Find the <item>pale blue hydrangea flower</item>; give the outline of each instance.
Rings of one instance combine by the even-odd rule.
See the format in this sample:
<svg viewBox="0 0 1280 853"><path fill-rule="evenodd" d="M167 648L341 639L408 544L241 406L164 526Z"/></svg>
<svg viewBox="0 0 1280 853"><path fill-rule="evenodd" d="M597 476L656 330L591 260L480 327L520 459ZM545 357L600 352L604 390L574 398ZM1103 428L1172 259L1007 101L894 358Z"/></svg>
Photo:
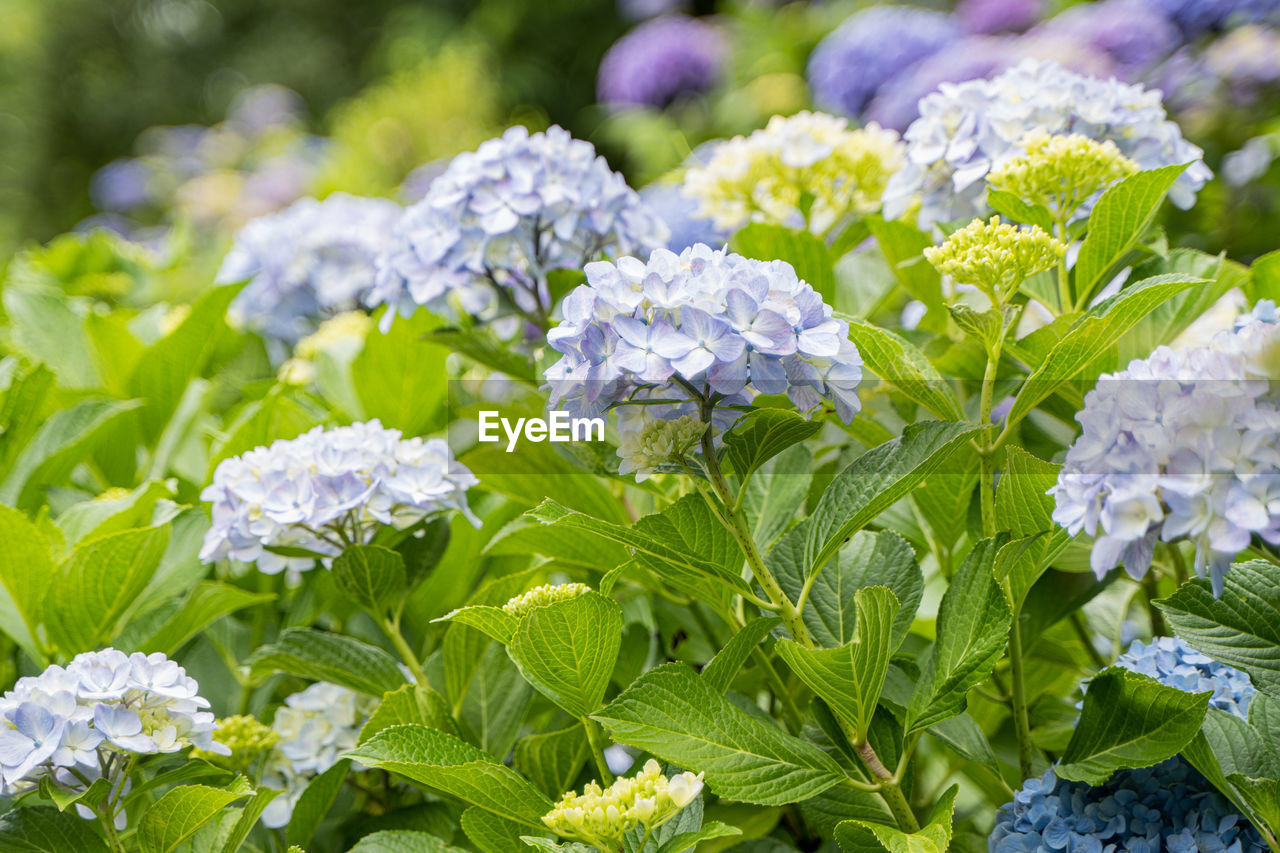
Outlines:
<svg viewBox="0 0 1280 853"><path fill-rule="evenodd" d="M1196 547L1195 568L1202 577L1208 571L1217 594L1234 555L1248 546L1254 534L1272 543L1280 542L1280 415L1266 379L1276 374L1276 354L1280 344L1280 327L1254 317L1236 330L1220 333L1209 347L1175 351L1161 346L1150 358L1132 361L1126 370L1101 376L1077 416L1083 431L1069 449L1056 486L1054 520L1074 535L1082 531L1095 537L1090 563L1100 577L1121 561L1133 578L1143 577L1151 562L1156 541L1190 540Z"/></svg>
<svg viewBox="0 0 1280 853"><path fill-rule="evenodd" d="M1212 692L1211 706L1247 720L1248 706L1256 691L1245 673L1216 661L1190 647L1183 640L1173 637L1158 637L1148 644L1135 640L1126 652L1116 660L1118 665L1137 673L1149 676L1167 686L1193 693Z"/></svg>
<svg viewBox="0 0 1280 853"><path fill-rule="evenodd" d="M199 559L209 562L227 558L256 563L259 570L272 575L287 568L300 571L311 568L316 560L272 553L272 548L302 549L325 558L338 556L347 544L366 544L383 525L405 530L437 512L455 510L469 515L465 491L478 482L468 469L455 461L447 444L439 439L402 438L399 430L383 428L378 420L325 430L320 426L294 439L277 441L221 462L200 499L212 503L212 526L205 536Z"/></svg>
<svg viewBox="0 0 1280 853"><path fill-rule="evenodd" d="M457 155L431 184L424 198L407 210L394 231L392 246L380 259L377 283L366 302L391 307L382 320L386 328L397 311L407 317L420 305L447 317L481 314L496 301L545 323L552 309L546 275L556 269L579 269L590 260L648 250L666 243L666 227L643 205L638 196L588 142L574 139L559 126L533 135L520 125L470 151Z"/></svg>
<svg viewBox="0 0 1280 853"><path fill-rule="evenodd" d="M903 215L917 198L921 203L919 219L922 228L939 221L973 218L985 213L985 177L994 164L1012 152L1028 131L1038 128L1054 134L1078 133L1099 140L1111 140L1143 170L1171 164L1192 163L1170 190L1170 200L1182 208L1191 206L1200 187L1213 175L1203 161L1201 149L1184 140L1177 125L1166 117L1159 91L1074 73L1056 62L1027 60L992 79L945 85L920 101L920 115L905 132L907 163L890 181L884 197L886 218Z"/></svg>
<svg viewBox="0 0 1280 853"><path fill-rule="evenodd" d="M102 777L108 756L122 752L138 756L173 753L191 746L219 754L229 754L229 750L211 737L216 723L196 683L181 666L160 653L128 655L112 648L78 654L66 667L51 665L38 675L21 678L0 699L0 796L13 797L33 790L44 780L68 791L84 791L86 778L90 783ZM109 781L118 788L128 784L116 761ZM83 818L96 817L88 808L77 806ZM123 809L113 816L118 827L123 827Z"/></svg>
<svg viewBox="0 0 1280 853"><path fill-rule="evenodd" d="M953 17L945 13L904 5L869 6L853 13L815 48L808 62L807 75L816 103L825 110L851 116L859 116L881 86L905 73L914 64L941 49L961 35L961 28Z"/></svg>
<svg viewBox="0 0 1280 853"><path fill-rule="evenodd" d="M717 228L712 220L698 216L699 202L684 194L679 183L662 182L651 184L641 189L639 193L643 201L667 227L670 232L665 247L677 253L697 243L705 243L711 245L724 245L730 235L725 231Z"/></svg>
<svg viewBox="0 0 1280 853"><path fill-rule="evenodd" d="M311 198L301 199L282 211L257 218L240 230L218 273L219 283L249 281L230 306L230 317L235 325L257 331L272 339L289 345L314 331L324 319L358 307L375 283L377 256L389 246L392 231L402 209L391 201L337 193L321 201Z"/></svg>

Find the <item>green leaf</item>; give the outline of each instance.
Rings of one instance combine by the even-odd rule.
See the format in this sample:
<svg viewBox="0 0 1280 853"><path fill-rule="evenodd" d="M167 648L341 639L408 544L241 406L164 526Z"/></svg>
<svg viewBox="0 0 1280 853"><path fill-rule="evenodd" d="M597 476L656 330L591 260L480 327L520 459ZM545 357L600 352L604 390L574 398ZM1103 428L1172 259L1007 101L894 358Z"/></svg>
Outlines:
<svg viewBox="0 0 1280 853"><path fill-rule="evenodd" d="M502 608L489 605L469 605L453 611L432 621L437 622L454 622L469 626L506 645L510 643L519 624L519 620L507 613Z"/></svg>
<svg viewBox="0 0 1280 853"><path fill-rule="evenodd" d="M812 480L813 455L804 445L797 445L780 454L760 469L748 483L742 504L749 521L749 527L758 546L764 551L789 527L797 512L805 502Z"/></svg>
<svg viewBox="0 0 1280 853"><path fill-rule="evenodd" d="M246 662L255 673L282 671L308 679L331 682L371 696L380 696L401 686L406 680L394 657L382 649L347 636L305 628L290 628L281 633L276 642L260 648Z"/></svg>
<svg viewBox="0 0 1280 853"><path fill-rule="evenodd" d="M1210 255L1191 249L1175 249L1166 256L1155 256L1135 269L1131 275L1138 280L1161 274L1178 274L1191 278L1205 279L1209 284L1174 296L1155 308L1117 342L1115 365L1126 365L1134 358L1147 358L1158 346L1170 344L1227 293L1234 288L1249 290L1250 275L1248 268L1225 257L1225 253L1218 255Z"/></svg>
<svg viewBox="0 0 1280 853"><path fill-rule="evenodd" d="M482 853L510 853L515 850L523 849L520 845L521 840L528 838L529 827L525 824L511 821L483 809L472 806L463 812L459 822L468 840ZM585 853L596 853L592 848L587 848ZM555 795L558 799L564 792L559 791ZM537 837L538 841L545 841L547 837Z"/></svg>
<svg viewBox="0 0 1280 853"><path fill-rule="evenodd" d="M460 353L484 366L492 368L507 376L534 385L541 385L541 378L536 370L536 365L509 346L498 340L492 332L486 329L473 329L465 331L454 329L439 329L429 333L425 339Z"/></svg>
<svg viewBox="0 0 1280 853"><path fill-rule="evenodd" d="M450 715L448 705L442 696L426 685L405 684L395 690L385 694L379 705L362 727L357 742L364 743L380 731L396 725L416 724L456 734L454 721Z"/></svg>
<svg viewBox="0 0 1280 853"><path fill-rule="evenodd" d="M977 454L957 454L944 469L928 477L912 493L912 499L930 532L937 550L951 550L967 529L967 521L979 475L979 458Z"/></svg>
<svg viewBox="0 0 1280 853"><path fill-rule="evenodd" d="M276 797L280 796L283 792L264 787L258 787L245 806L240 809L240 813L229 835L221 848L221 853L237 853L265 810Z"/></svg>
<svg viewBox="0 0 1280 853"><path fill-rule="evenodd" d="M766 408L753 411L738 422L731 431L724 436L727 459L735 474L742 480L754 473L762 464L792 446L812 437L822 427L818 421L809 420L792 411Z"/></svg>
<svg viewBox="0 0 1280 853"><path fill-rule="evenodd" d="M404 725L386 729L347 754L366 766L380 768L399 775L414 783L465 801L502 817L541 830L543 826L540 818L552 809L552 801L514 770L498 762L489 754L446 733L414 725Z"/></svg>
<svg viewBox="0 0 1280 853"><path fill-rule="evenodd" d="M1098 674L1089 684L1079 722L1055 772L1062 778L1097 785L1103 785L1115 770L1150 766L1176 754L1192 740L1200 729L1210 697L1208 693L1191 694L1118 667L1111 667Z"/></svg>
<svg viewBox="0 0 1280 853"><path fill-rule="evenodd" d="M742 834L741 829L719 822L714 821L705 824L698 830L682 832L672 837L661 845L658 849L658 853L683 853L694 848L702 841L720 838L734 837Z"/></svg>
<svg viewBox="0 0 1280 853"><path fill-rule="evenodd" d="M1016 424L1041 402L1082 373L1089 364L1112 348L1119 338L1165 300L1195 285L1204 285L1204 280L1180 275L1155 276L1125 288L1118 294L1093 307L1062 336L1026 380L1006 419L1006 424Z"/></svg>
<svg viewBox="0 0 1280 853"><path fill-rule="evenodd" d="M1109 275L1129 252L1136 248L1155 216L1163 199L1176 180L1188 168L1186 163L1139 172L1109 187L1098 200L1089 218L1087 234L1081 246L1075 268L1075 294L1082 302L1108 280Z"/></svg>
<svg viewBox="0 0 1280 853"><path fill-rule="evenodd" d="M37 527L20 511L0 504L0 541L5 545L0 550L0 582L6 595L0 596L0 628L39 660L35 650L35 630L40 621L44 599L51 584L54 568L49 546Z"/></svg>
<svg viewBox="0 0 1280 853"><path fill-rule="evenodd" d="M843 542L933 473L959 447L965 444L979 429L969 424L935 421L928 421L907 426L902 436L869 450L836 476L823 494L807 525L808 531L804 564L810 570L824 566L838 551Z"/></svg>
<svg viewBox="0 0 1280 853"><path fill-rule="evenodd" d="M832 258L826 245L821 239L806 231L799 231L776 225L760 223L751 223L734 234L730 240L731 249L738 254L761 261L784 260L794 268L799 278L809 283L828 305L834 302L836 290Z"/></svg>
<svg viewBox="0 0 1280 853"><path fill-rule="evenodd" d="M371 332L351 366L352 380L366 419L379 419L386 426L400 429L408 436L422 435L443 427L447 412L445 401L447 372L445 368L446 349L426 341L426 335L438 321L427 312L419 311L409 318L397 317L387 332Z"/></svg>
<svg viewBox="0 0 1280 853"><path fill-rule="evenodd" d="M303 404L281 391L273 391L262 399L253 401L244 408L211 449L205 482L209 482L218 464L225 459L233 457L259 446L268 446L277 439L287 440L295 438L324 421L324 413Z"/></svg>
<svg viewBox="0 0 1280 853"><path fill-rule="evenodd" d="M160 526L116 533L81 543L59 567L53 577L43 606L43 618L51 641L67 657L109 642L122 630L136 602L156 572L169 540L169 526Z"/></svg>
<svg viewBox="0 0 1280 853"><path fill-rule="evenodd" d="M1252 790L1243 795L1233 780L1242 781L1242 787L1247 787L1245 780L1262 776L1275 776L1280 759L1269 745L1259 750L1259 738L1266 739L1257 726L1241 719L1232 713L1211 707L1207 710L1201 730L1182 750L1182 755L1237 807L1244 816L1260 829L1267 827L1273 834L1277 827L1268 825L1266 819L1256 811L1252 802L1265 807ZM1257 694L1249 705L1251 718L1256 703L1267 698L1265 694Z"/></svg>
<svg viewBox="0 0 1280 853"><path fill-rule="evenodd" d="M526 713L535 695L535 690L524 678L503 647L486 641L487 645L474 671L469 678L456 715L459 729L464 738L497 758L505 758L519 734Z"/></svg>
<svg viewBox="0 0 1280 853"><path fill-rule="evenodd" d="M218 581L200 581L183 602L150 637L139 644L139 649L146 652L158 651L172 657L182 645L221 617L240 610L269 602L275 599L275 593L255 593Z"/></svg>
<svg viewBox="0 0 1280 853"><path fill-rule="evenodd" d="M12 340L12 348L28 356L31 361L43 363L57 375L59 387L77 389L95 388L101 385L92 354L92 345L87 335L83 310L77 310L64 294L53 288L40 286L20 287L6 286L0 293L9 328L8 333ZM76 300L76 304L83 305L85 300Z"/></svg>
<svg viewBox="0 0 1280 853"><path fill-rule="evenodd" d="M594 592L587 592L577 597L534 609L521 620L507 650L519 668L522 675L537 689L574 717L583 718L599 707L619 653L623 623L621 610L616 601Z"/></svg>
<svg viewBox="0 0 1280 853"><path fill-rule="evenodd" d="M1275 697L1280 697L1280 568L1263 560L1232 565L1225 577L1223 594L1215 599L1210 580L1196 578L1184 584L1168 598L1155 602L1176 634L1197 650L1220 662L1243 670L1257 689Z"/></svg>
<svg viewBox="0 0 1280 853"><path fill-rule="evenodd" d="M1052 233L1054 229L1051 213L1042 205L1029 205L1014 193L1007 191L988 189L987 196L987 204L996 213L1008 219L1018 223L1037 226L1043 230Z"/></svg>
<svg viewBox="0 0 1280 853"><path fill-rule="evenodd" d="M246 796L242 793L201 785L187 785L172 789L146 810L139 822L136 837L142 853L170 853L207 823L218 817L225 807Z"/></svg>
<svg viewBox="0 0 1280 853"><path fill-rule="evenodd" d="M376 615L380 616L394 607L397 601L405 594L407 586L405 562L401 554L386 548L370 545L357 545L348 548L333 561L332 577L339 590L358 605Z"/></svg>
<svg viewBox="0 0 1280 853"><path fill-rule="evenodd" d="M514 751L514 766L550 797L558 799L565 791L570 790L590 755L590 750L585 731L580 722L565 729L553 732L529 735L517 741Z"/></svg>
<svg viewBox="0 0 1280 853"><path fill-rule="evenodd" d="M17 807L0 816L0 849L12 853L110 853L107 845L94 829L94 824L75 815L47 806Z"/></svg>
<svg viewBox="0 0 1280 853"><path fill-rule="evenodd" d="M683 663L670 663L645 673L595 716L618 742L630 744L677 765L705 773L709 787L722 798L761 805L779 805L801 801L839 784L845 774L825 752L741 710L716 692Z"/></svg>
<svg viewBox="0 0 1280 853"><path fill-rule="evenodd" d="M908 709L904 728L907 734L926 729L960 713L966 709L968 691L988 677L1003 653L1011 623L1011 611L993 575L993 567L1002 537L980 541L968 555L952 580L940 604L937 623L937 640L921 664L922 674Z"/></svg>
<svg viewBox="0 0 1280 853"><path fill-rule="evenodd" d="M700 677L716 692L720 694L727 692L738 672L750 654L771 631L783 621L778 617L759 617L744 625L700 672Z"/></svg>
<svg viewBox="0 0 1280 853"><path fill-rule="evenodd" d="M293 807L286 830L286 844L304 847L310 844L317 830L334 803L350 770L350 760L342 759L309 781Z"/></svg>
<svg viewBox="0 0 1280 853"><path fill-rule="evenodd" d="M928 853L947 853L951 843L954 806L959 786L954 784L936 802L924 826L917 833L907 833L893 826L860 820L843 821L836 826L835 837L843 853Z"/></svg>
<svg viewBox="0 0 1280 853"><path fill-rule="evenodd" d="M920 328L933 332L944 332L946 327L946 314L943 300L940 274L924 257L923 250L933 245L933 237L902 221L887 221L877 217L869 217L866 221L888 263L899 283L913 298L923 303L928 308Z"/></svg>
<svg viewBox="0 0 1280 853"><path fill-rule="evenodd" d="M897 598L886 587L871 587L857 590L853 597L856 616L853 639L847 644L835 649L808 649L788 639L779 640L776 650L800 680L828 704L836 715L852 728L858 741L866 738L882 690L890 659L894 651L893 628L895 618L900 608Z"/></svg>
<svg viewBox="0 0 1280 853"><path fill-rule="evenodd" d="M347 853L463 853L462 849L448 845L442 840L428 832L405 830L382 830L363 836Z"/></svg>
<svg viewBox="0 0 1280 853"><path fill-rule="evenodd" d="M903 337L864 320L841 315L849 324L849 337L857 346L867 368L879 379L889 384L939 418L946 420L964 420L964 415L952 388L923 353Z"/></svg>
<svg viewBox="0 0 1280 853"><path fill-rule="evenodd" d="M930 734L949 747L957 754L966 760L985 767L998 777L1000 773L1000 767L987 737L980 726L966 711L956 716L935 725L928 730Z"/></svg>
<svg viewBox="0 0 1280 853"><path fill-rule="evenodd" d="M996 491L995 510L1000 529L1009 531L1016 540L1003 547L995 568L997 579L1005 590L1011 607L1017 612L1031 587L1070 542L1070 534L1052 520L1053 498L1047 493L1056 483L1061 466L1043 461L1017 446L1011 445L1006 448L1005 466Z"/></svg>

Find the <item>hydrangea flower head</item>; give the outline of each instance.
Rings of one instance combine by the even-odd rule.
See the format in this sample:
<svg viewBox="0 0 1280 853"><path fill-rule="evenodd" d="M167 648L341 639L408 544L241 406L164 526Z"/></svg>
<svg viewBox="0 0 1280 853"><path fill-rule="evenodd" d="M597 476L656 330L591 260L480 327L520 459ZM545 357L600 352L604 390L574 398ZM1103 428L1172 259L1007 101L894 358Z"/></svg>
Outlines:
<svg viewBox="0 0 1280 853"><path fill-rule="evenodd" d="M1210 705L1246 720L1249 704L1256 692L1247 674L1209 658L1175 637L1157 637L1148 645L1136 639L1126 652L1117 659L1116 664L1134 672L1152 677L1164 685L1193 693L1212 692Z"/></svg>
<svg viewBox="0 0 1280 853"><path fill-rule="evenodd" d="M754 221L806 228L823 234L849 217L877 212L887 180L902 164L902 147L897 134L873 124L861 129L848 129L847 120L821 113L802 112L789 117L774 116L765 128L745 137L735 137L716 146L705 164L690 166L685 172L684 193L700 202L699 214L712 220L716 227L731 231Z"/></svg>
<svg viewBox="0 0 1280 853"><path fill-rule="evenodd" d="M610 47L601 61L597 81L597 97L601 103L616 107L640 105L661 108L684 96L703 93L713 88L724 77L729 47L716 25L700 19L678 14L658 16L638 25Z"/></svg>
<svg viewBox="0 0 1280 853"><path fill-rule="evenodd" d="M1044 3L1040 0L961 0L956 5L956 13L968 32L982 34L992 34L1008 32L1020 32L1029 28L1038 20L1043 11Z"/></svg>
<svg viewBox="0 0 1280 853"><path fill-rule="evenodd" d="M1075 73L1054 62L1027 60L991 79L944 85L920 101L920 114L903 136L907 144L906 165L891 178L884 193L885 216L898 217L919 200L921 226L982 214L985 207L985 178L993 167L1011 153L1030 130L1039 128L1051 134L1079 134L1100 141L1110 141L1142 170L1173 164L1191 164L1174 183L1169 199L1184 209L1194 203L1195 194L1212 174L1202 160L1202 151L1184 139L1177 125L1166 117L1159 91Z"/></svg>
<svg viewBox="0 0 1280 853"><path fill-rule="evenodd" d="M1154 4L1170 19L1178 25L1186 38L1191 39L1208 31L1223 29L1230 26L1272 19L1280 9L1280 4L1275 0L1153 0Z"/></svg>
<svg viewBox="0 0 1280 853"><path fill-rule="evenodd" d="M941 246L925 248L924 256L942 274L950 276L958 283L979 287L996 305L1005 303L1022 281L1038 272L1053 268L1065 255L1065 245L1035 225L1025 228L1002 222L997 215L987 222L977 218L967 226L952 233Z"/></svg>
<svg viewBox="0 0 1280 853"><path fill-rule="evenodd" d="M644 407L629 407L620 412L618 430L620 441L618 452L621 462L618 472L623 475L635 472L637 482L643 482L665 464L681 460L698 444L708 427L696 414L681 414L668 419L645 416Z"/></svg>
<svg viewBox="0 0 1280 853"><path fill-rule="evenodd" d="M221 462L201 497L212 504L213 523L204 540L199 557L206 562L228 558L257 564L259 570L272 575L286 568L306 571L315 560L272 553L274 547L304 549L325 558L339 555L347 544L367 544L382 525L405 529L438 512L455 510L468 514L465 491L478 480L454 459L444 440L403 439L399 430L383 428L378 420L330 429L317 427L294 439L278 441Z"/></svg>
<svg viewBox="0 0 1280 853"><path fill-rule="evenodd" d="M386 305L408 317L419 305L446 316L479 315L496 302L543 319L552 309L546 275L556 269L578 269L594 259L648 250L666 243L666 228L588 142L575 139L558 126L534 135L518 125L473 151L457 155L432 183L424 199L407 209L394 231L391 247L380 258L377 282L367 301L369 305ZM392 321L393 310L383 317L384 326Z"/></svg>
<svg viewBox="0 0 1280 853"><path fill-rule="evenodd" d="M859 10L851 15L815 48L808 62L807 75L816 103L825 109L851 116L859 116L880 87L960 36L961 28L954 18L944 13L905 5L878 5Z"/></svg>
<svg viewBox="0 0 1280 853"><path fill-rule="evenodd" d="M512 598L502 606L504 612L517 618L522 618L534 609L573 599L591 591L588 585L574 582L563 584L547 584L536 587Z"/></svg>
<svg viewBox="0 0 1280 853"><path fill-rule="evenodd" d="M1229 850L1238 853L1262 853L1268 848L1255 828L1206 780L1180 756L1151 767L1119 771L1104 785L1092 787L1082 783L1059 779L1051 768L1042 776L1027 780L1009 803L1000 809L988 842L989 853L1060 853L1064 851L1124 851L1130 853L1163 850L1181 853L1219 853Z"/></svg>
<svg viewBox="0 0 1280 853"><path fill-rule="evenodd" d="M584 841L602 849L621 849L624 835L639 826L651 831L670 820L699 795L703 786L702 775L685 772L669 778L663 775L657 761L650 758L635 776L619 778L607 788L601 788L595 781L586 785L581 796L569 791L557 802L553 810L543 817L543 822L559 836Z"/></svg>
<svg viewBox="0 0 1280 853"><path fill-rule="evenodd" d="M727 230L716 226L710 219L700 215L700 205L696 200L685 194L680 181L663 181L643 187L639 193L645 203L668 228L669 236L665 247L674 252L680 252L697 243L705 243L711 245L724 245L730 236Z"/></svg>
<svg viewBox="0 0 1280 853"><path fill-rule="evenodd" d="M1203 67L1226 88L1234 102L1243 104L1256 103L1268 94L1273 94L1280 83L1280 33L1276 29L1255 24L1240 27L1222 35L1205 48L1203 55Z"/></svg>
<svg viewBox="0 0 1280 853"><path fill-rule="evenodd" d="M323 319L358 307L375 283L377 257L389 245L391 232L402 211L398 205L385 199L361 198L339 193L320 201L308 198L297 201L284 210L255 219L240 230L218 273L219 282L249 281L230 306L230 316L234 323L290 345L315 330Z"/></svg>
<svg viewBox="0 0 1280 853"><path fill-rule="evenodd" d="M279 742L279 735L270 727L260 722L251 715L232 715L218 720L213 739L227 748L231 755L194 750L192 755L234 772L246 773L261 759L268 755Z"/></svg>
<svg viewBox="0 0 1280 853"><path fill-rule="evenodd" d="M905 131L920 115L919 104L922 98L937 90L943 84L990 78L1016 64L1022 57L1014 38L982 35L970 35L955 40L882 85L863 113L864 118L900 132Z"/></svg>
<svg viewBox="0 0 1280 853"><path fill-rule="evenodd" d="M1079 134L1051 135L1039 128L1028 133L1018 144L1021 153L1015 153L994 167L988 176L988 186L993 189L1011 192L1029 204L1045 206L1057 221L1067 222L1080 206L1109 185L1136 172L1138 167L1109 140L1100 142Z"/></svg>
<svg viewBox="0 0 1280 853"><path fill-rule="evenodd" d="M1182 40L1180 32L1159 9L1144 0L1100 0L1068 7L1032 31L1067 37L1103 52L1111 59L1120 79L1135 80L1178 47Z"/></svg>

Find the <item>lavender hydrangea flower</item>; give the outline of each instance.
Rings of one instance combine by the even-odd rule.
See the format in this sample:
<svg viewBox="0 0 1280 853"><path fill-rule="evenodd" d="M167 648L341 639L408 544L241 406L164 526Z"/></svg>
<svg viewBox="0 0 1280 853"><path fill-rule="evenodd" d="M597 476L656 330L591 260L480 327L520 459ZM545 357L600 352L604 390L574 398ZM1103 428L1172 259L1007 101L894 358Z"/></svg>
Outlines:
<svg viewBox="0 0 1280 853"><path fill-rule="evenodd" d="M1151 0L1155 6L1181 29L1185 37L1190 40L1210 30L1220 30L1232 25L1265 21L1275 18L1280 9L1279 0Z"/></svg>
<svg viewBox="0 0 1280 853"><path fill-rule="evenodd" d="M348 543L365 544L384 526L405 529L440 511L456 510L469 515L465 492L478 481L465 467L455 462L444 440L403 439L399 430L383 428L378 420L325 430L319 426L293 440L280 440L221 462L200 498L212 503L213 522L199 555L205 563L227 558L256 563L259 570L270 575L286 569L307 570L315 560L272 553L272 547L301 548L323 557L337 556Z"/></svg>
<svg viewBox="0 0 1280 853"><path fill-rule="evenodd" d="M722 245L728 240L729 234L727 230L717 228L712 220L698 215L699 203L684 193L679 183L662 182L652 184L639 190L641 199L667 227L669 232L666 248L674 252L680 252L697 243L705 243L711 245Z"/></svg>
<svg viewBox="0 0 1280 853"><path fill-rule="evenodd" d="M407 209L394 231L391 248L380 258L377 282L366 303L391 307L382 320L385 328L397 311L408 317L419 305L447 316L481 314L497 300L544 323L552 310L546 274L557 269L576 269L600 257L644 251L665 244L666 228L588 142L576 140L558 126L532 135L520 125L468 152L458 155L432 184L423 200Z"/></svg>
<svg viewBox="0 0 1280 853"><path fill-rule="evenodd" d="M214 715L206 710L210 703L198 694L199 686L178 664L160 653L128 655L112 648L78 654L66 667L51 665L38 675L21 678L0 699L0 796L16 796L36 788L43 779L70 791L83 791L85 778L91 782L101 777L109 755L123 753L140 756L175 752L193 746L222 756L230 752L213 739ZM110 781L116 786L126 783L117 761ZM96 817L88 808L77 807L84 818Z"/></svg>
<svg viewBox="0 0 1280 853"><path fill-rule="evenodd" d="M921 99L938 89L944 83L953 83L990 78L1016 64L1022 58L1013 39L981 35L973 35L959 39L919 62L882 86L868 105L864 114L866 119L902 132L920 115L919 106Z"/></svg>
<svg viewBox="0 0 1280 853"><path fill-rule="evenodd" d="M1174 51L1181 43L1181 33L1162 13L1142 0L1101 0L1069 7L1031 32L1062 36L1104 52L1113 62L1117 75L1125 80L1135 81L1147 70Z"/></svg>
<svg viewBox="0 0 1280 853"><path fill-rule="evenodd" d="M1134 672L1152 677L1164 685L1191 693L1212 692L1210 705L1246 720L1248 707L1256 691L1245 673L1216 661L1188 646L1183 640L1173 637L1158 637L1148 644L1135 640L1126 652L1117 659L1116 664Z"/></svg>
<svg viewBox="0 0 1280 853"><path fill-rule="evenodd" d="M816 103L826 110L852 116L860 115L881 86L899 76L916 63L936 52L961 35L961 28L954 18L944 13L902 5L884 5L865 8L851 15L816 47L808 61L807 76Z"/></svg>
<svg viewBox="0 0 1280 853"><path fill-rule="evenodd" d="M1029 28L1039 19L1044 7L1043 0L961 0L956 5L956 15L970 33L983 34L995 34L1009 32L1020 32Z"/></svg>
<svg viewBox="0 0 1280 853"><path fill-rule="evenodd" d="M1274 93L1280 81L1280 31L1259 25L1248 25L1236 29L1221 36L1204 50L1203 61L1205 70L1216 78L1229 91L1231 102L1238 104L1256 103L1269 93Z"/></svg>
<svg viewBox="0 0 1280 853"><path fill-rule="evenodd" d="M389 245L391 232L402 211L397 204L383 199L361 198L339 193L320 201L309 198L297 201L285 210L255 219L238 232L217 276L220 283L249 281L233 302L229 311L233 324L258 331L275 341L291 344L316 330L321 320L358 307L375 282L377 256Z"/></svg>
<svg viewBox="0 0 1280 853"><path fill-rule="evenodd" d="M1236 330L1219 333L1211 347L1177 351L1162 346L1149 358L1132 361L1126 370L1101 376L1077 417L1083 432L1069 449L1056 486L1053 519L1074 535L1083 531L1095 537L1090 563L1100 577L1120 561L1135 579L1144 575L1151 563L1155 542L1188 539L1196 545L1196 573L1210 575L1215 592L1220 595L1224 576L1235 554L1247 547L1255 534L1270 542L1280 542L1280 411L1268 392L1268 377L1275 375L1280 328L1255 314Z"/></svg>
<svg viewBox="0 0 1280 853"><path fill-rule="evenodd" d="M884 195L886 217L900 216L919 198L921 226L980 215L985 209L985 177L995 162L1013 150L1028 131L1037 128L1056 134L1078 133L1098 140L1111 140L1143 170L1181 162L1192 164L1175 182L1169 197L1179 208L1191 206L1200 187L1213 175L1202 160L1202 150L1185 140L1176 124L1167 118L1159 91L1073 73L1056 62L1026 60L989 81L946 84L920 102L920 116L903 135L907 145L907 164L891 178Z"/></svg>
<svg viewBox="0 0 1280 853"><path fill-rule="evenodd" d="M683 96L704 93L713 88L724 76L728 57L728 46L719 28L706 21L684 15L663 15L638 25L612 45L602 59L597 76L597 97L600 102L612 107L643 106L662 108Z"/></svg>

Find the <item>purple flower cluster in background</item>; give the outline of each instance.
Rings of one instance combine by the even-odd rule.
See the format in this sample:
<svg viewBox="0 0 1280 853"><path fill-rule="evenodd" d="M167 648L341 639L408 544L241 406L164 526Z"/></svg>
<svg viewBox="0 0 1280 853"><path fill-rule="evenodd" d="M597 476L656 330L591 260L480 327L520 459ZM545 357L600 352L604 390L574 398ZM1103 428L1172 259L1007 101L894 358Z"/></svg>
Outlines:
<svg viewBox="0 0 1280 853"><path fill-rule="evenodd" d="M1280 12L1280 0L1148 0L1177 25L1189 40L1208 31L1224 29L1229 26L1275 19Z"/></svg>
<svg viewBox="0 0 1280 853"><path fill-rule="evenodd" d="M646 106L661 108L682 97L706 92L715 86L725 75L729 48L723 35L715 25L704 20L683 15L663 15L638 25L610 47L601 61L597 81L597 95L600 102L613 107Z"/></svg>

